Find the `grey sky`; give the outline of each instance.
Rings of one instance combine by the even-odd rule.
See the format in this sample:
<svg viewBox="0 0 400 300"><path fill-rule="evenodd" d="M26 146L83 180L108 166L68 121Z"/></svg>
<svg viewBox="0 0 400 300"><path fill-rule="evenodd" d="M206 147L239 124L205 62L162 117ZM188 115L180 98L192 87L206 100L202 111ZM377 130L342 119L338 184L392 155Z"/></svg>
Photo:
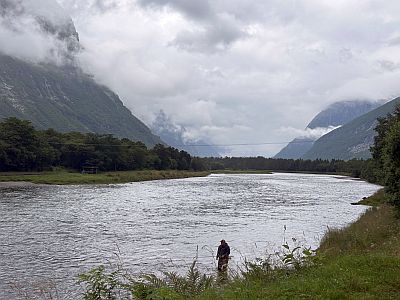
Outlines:
<svg viewBox="0 0 400 300"><path fill-rule="evenodd" d="M400 1L346 0L253 0L198 0L58 0L75 22L84 50L79 58L84 68L94 74L96 79L114 89L133 113L149 124L161 108L179 124L185 126L191 139L208 137L217 144L287 141L298 135L315 114L334 101L353 99L389 99L400 94ZM236 147L226 154L241 155L274 155L282 146L267 145L250 147ZM52 0L35 0L38 4Z"/></svg>

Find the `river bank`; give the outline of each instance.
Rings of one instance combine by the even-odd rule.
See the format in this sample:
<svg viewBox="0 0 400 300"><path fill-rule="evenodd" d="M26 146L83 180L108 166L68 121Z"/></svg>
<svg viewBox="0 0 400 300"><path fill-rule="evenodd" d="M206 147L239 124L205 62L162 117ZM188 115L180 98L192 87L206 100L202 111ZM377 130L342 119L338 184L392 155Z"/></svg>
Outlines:
<svg viewBox="0 0 400 300"><path fill-rule="evenodd" d="M194 177L203 177L209 175L209 172L180 171L176 170L164 170L160 171L154 170L142 170L138 171L127 171L107 172L96 174L83 174L76 172L59 171L36 173L17 173L19 172L0 173L0 188L28 186L35 184L64 185L97 184L109 184L124 183L144 181L168 179L176 179Z"/></svg>

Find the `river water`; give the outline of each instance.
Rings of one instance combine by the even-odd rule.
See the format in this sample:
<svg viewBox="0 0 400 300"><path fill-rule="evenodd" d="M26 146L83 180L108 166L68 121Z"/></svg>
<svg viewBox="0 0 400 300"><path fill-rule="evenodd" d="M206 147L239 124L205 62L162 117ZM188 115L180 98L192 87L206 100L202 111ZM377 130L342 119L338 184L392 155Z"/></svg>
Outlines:
<svg viewBox="0 0 400 300"><path fill-rule="evenodd" d="M39 285L51 281L64 291L77 289L74 283L76 275L98 265L123 261L124 265L135 273L146 273L187 267L197 255L200 267L207 271L215 269L214 255L219 242L223 237L230 245L233 258L229 265L239 265L245 257L249 259L279 250L284 240L291 241L295 237L298 243L316 248L327 228L342 227L356 219L366 208L349 204L378 191L379 186L345 177L321 175L274 173L264 174L211 175L207 177L95 186L43 186L0 189L0 299L17 299L16 293L10 289L10 284Z"/></svg>

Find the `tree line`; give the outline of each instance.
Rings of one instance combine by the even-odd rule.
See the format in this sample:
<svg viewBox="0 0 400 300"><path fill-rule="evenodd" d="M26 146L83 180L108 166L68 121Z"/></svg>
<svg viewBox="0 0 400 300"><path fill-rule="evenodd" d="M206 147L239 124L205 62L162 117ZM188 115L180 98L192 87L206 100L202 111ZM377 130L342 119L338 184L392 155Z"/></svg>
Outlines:
<svg viewBox="0 0 400 300"><path fill-rule="evenodd" d="M260 157L235 157L213 158L205 158L205 164L212 170L230 169L233 170L265 170L274 171L297 172L329 173L343 173L351 175L355 177L360 177L365 170L366 165L365 161L356 159L348 161L338 160L326 160L318 159L314 160L292 159L281 159L267 158L259 156Z"/></svg>
<svg viewBox="0 0 400 300"><path fill-rule="evenodd" d="M199 159L193 157L187 152L159 144L149 150L143 142L134 141L124 138L120 139L108 134L83 133L77 132L61 133L52 129L44 130L36 130L29 121L12 117L0 122L0 171L40 171L49 170L55 167L60 167L80 171L85 166L97 167L101 171L112 171L150 169L163 170L167 169L188 170L204 170L204 166Z"/></svg>

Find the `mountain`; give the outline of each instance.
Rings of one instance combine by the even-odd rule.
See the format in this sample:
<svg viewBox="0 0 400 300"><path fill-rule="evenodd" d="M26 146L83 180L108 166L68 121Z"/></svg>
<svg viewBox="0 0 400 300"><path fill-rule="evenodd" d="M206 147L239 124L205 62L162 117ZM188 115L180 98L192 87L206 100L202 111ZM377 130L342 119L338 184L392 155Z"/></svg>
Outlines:
<svg viewBox="0 0 400 300"><path fill-rule="evenodd" d="M0 119L12 116L22 119L30 120L36 128L41 129L53 128L62 132L75 131L113 134L119 137L125 137L143 142L149 146L161 143L160 138L152 134L150 130L126 108L116 94L107 88L98 84L89 76L74 68L63 67L57 67L50 65L38 65L25 62L8 56L0 55Z"/></svg>
<svg viewBox="0 0 400 300"><path fill-rule="evenodd" d="M306 132L310 132L310 136L305 136L296 138L283 148L279 153L275 155L275 158L298 159L304 155L312 148L315 141L323 134L325 134L336 127L343 125L364 114L378 107L383 103L379 102L374 102L363 100L353 100L349 101L344 101L336 102L330 105L325 109L316 115L306 127Z"/></svg>
<svg viewBox="0 0 400 300"><path fill-rule="evenodd" d="M23 119L30 120L36 128L41 129L53 128L62 132L74 131L110 134L144 142L148 147L162 142L160 138L151 133L150 129L130 112L123 104L119 97L109 89L95 82L91 76L84 73L77 64L75 56L80 50L79 37L72 20L60 12L61 8L52 0L42 0L38 2L27 0L12 1L8 0L0 0L0 25L18 34L21 28L17 23L20 19L27 19L35 23L38 29L37 33L55 42L50 54L49 62L38 63L19 57L15 57L9 53L0 53L0 119L12 116ZM37 4L40 2L49 4L45 7ZM55 64L52 58L58 59Z"/></svg>
<svg viewBox="0 0 400 300"><path fill-rule="evenodd" d="M365 100L351 100L349 101L344 101L336 102L330 105L325 109L315 116L312 121L308 124L307 128L323 128L331 126L337 127L343 125L364 114L382 105L384 103L377 101L374 102Z"/></svg>
<svg viewBox="0 0 400 300"><path fill-rule="evenodd" d="M396 106L400 104L400 97L393 100L371 111L338 128L323 136L315 142L313 146L302 158L307 159L315 159L319 158L324 159L340 159L347 160L355 158L370 158L371 156L369 149L373 143L376 133L374 129L377 123L378 118L384 117L388 114L393 112Z"/></svg>
<svg viewBox="0 0 400 300"><path fill-rule="evenodd" d="M220 157L219 150L208 142L201 140L191 141L186 138L187 130L182 126L176 124L161 110L157 116L155 120L151 126L152 131L161 137L161 139L170 145L178 149L183 150L189 153L194 156L205 157Z"/></svg>

